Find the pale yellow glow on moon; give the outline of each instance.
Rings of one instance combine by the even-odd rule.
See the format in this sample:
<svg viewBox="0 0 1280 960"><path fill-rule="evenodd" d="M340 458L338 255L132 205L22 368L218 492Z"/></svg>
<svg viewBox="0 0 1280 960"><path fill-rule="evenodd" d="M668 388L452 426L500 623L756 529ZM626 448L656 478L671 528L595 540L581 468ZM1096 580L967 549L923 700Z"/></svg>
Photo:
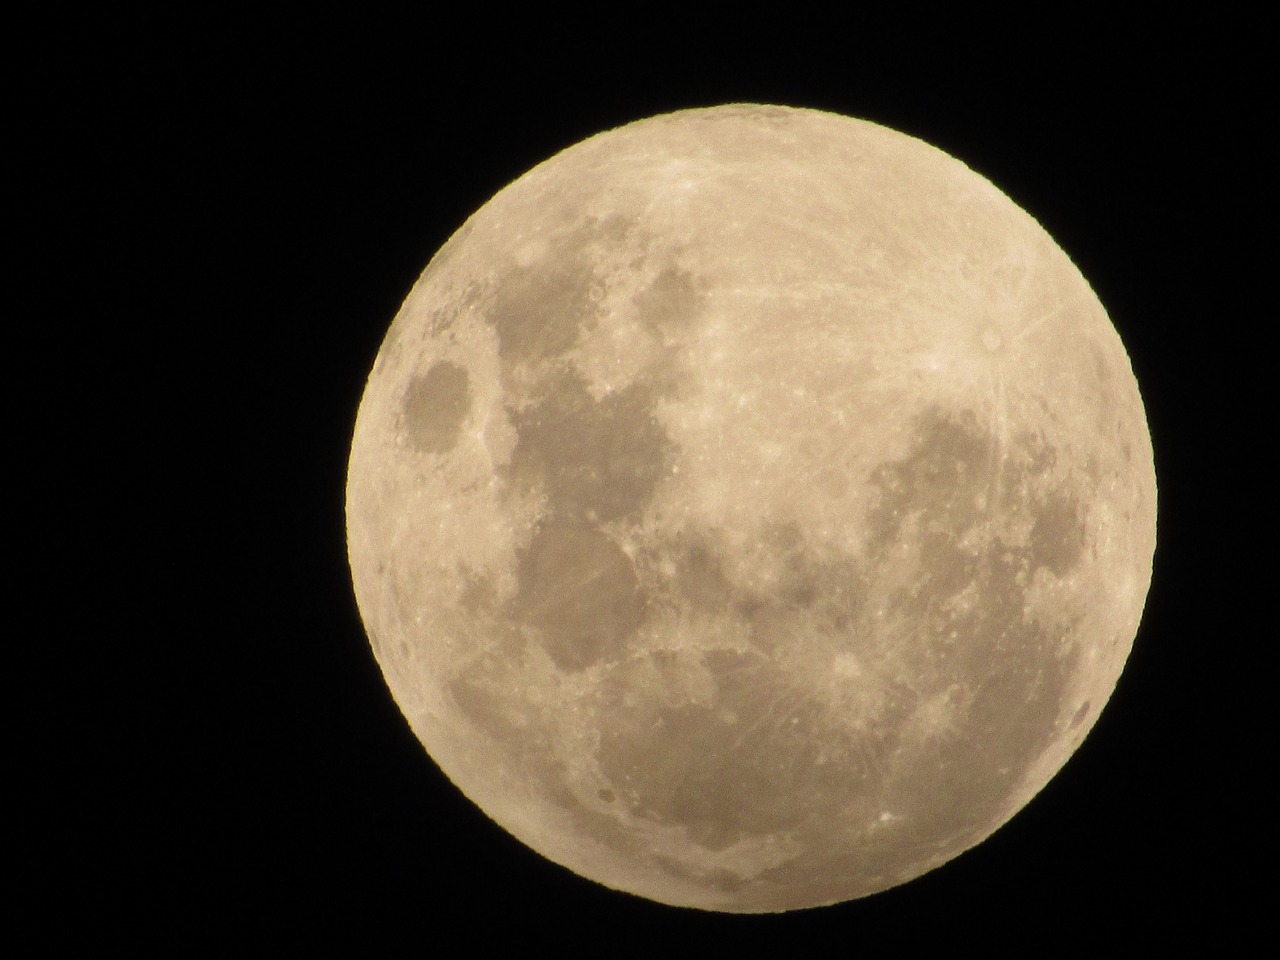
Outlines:
<svg viewBox="0 0 1280 960"><path fill-rule="evenodd" d="M1124 347L1087 282L1035 221L964 164L917 140L867 122L804 109L739 105L658 116L586 140L543 163L495 196L439 251L407 298L380 351L358 413L347 488L349 553L358 603L386 681L421 742L457 786L519 840L587 878L666 903L742 913L787 910L861 897L917 877L984 839L1032 798L1079 745L1109 697L1133 642L1148 587L1155 536L1155 477L1144 411Z"/></svg>

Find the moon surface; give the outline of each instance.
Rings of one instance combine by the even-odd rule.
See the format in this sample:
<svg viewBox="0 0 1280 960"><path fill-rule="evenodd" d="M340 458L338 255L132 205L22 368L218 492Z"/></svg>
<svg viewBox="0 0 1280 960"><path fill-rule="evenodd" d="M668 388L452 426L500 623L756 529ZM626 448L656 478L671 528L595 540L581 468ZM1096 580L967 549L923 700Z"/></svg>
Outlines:
<svg viewBox="0 0 1280 960"><path fill-rule="evenodd" d="M864 121L801 108L737 105L664 114L592 137L541 164L493 197L440 249L408 296L379 351L356 420L347 487L348 550L358 605L389 688L426 750L462 791L523 843L586 878L668 904L732 912L782 911L840 902L890 888L937 867L991 834L1037 794L1080 744L1110 696L1133 642L1149 584L1155 539L1155 476L1144 407L1122 342L1086 281L1043 229L988 181L927 143Z"/></svg>

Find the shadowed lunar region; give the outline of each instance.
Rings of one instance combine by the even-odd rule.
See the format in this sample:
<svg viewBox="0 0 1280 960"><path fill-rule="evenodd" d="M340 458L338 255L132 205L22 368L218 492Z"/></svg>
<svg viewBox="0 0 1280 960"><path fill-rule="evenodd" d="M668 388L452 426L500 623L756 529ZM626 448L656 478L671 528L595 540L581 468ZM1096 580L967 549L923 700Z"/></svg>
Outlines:
<svg viewBox="0 0 1280 960"><path fill-rule="evenodd" d="M1108 699L1132 645L1148 587L1155 536L1155 475L1144 411L1124 347L1086 281L1035 221L965 165L920 141L866 122L805 109L739 105L661 115L593 137L546 161L496 195L438 253L408 296L379 353L357 416L347 487L348 544L355 591L374 651L395 699L431 756L464 793L528 846L585 877L668 904L735 912L786 911L858 898L911 880L983 840L1032 798L1080 744Z"/></svg>

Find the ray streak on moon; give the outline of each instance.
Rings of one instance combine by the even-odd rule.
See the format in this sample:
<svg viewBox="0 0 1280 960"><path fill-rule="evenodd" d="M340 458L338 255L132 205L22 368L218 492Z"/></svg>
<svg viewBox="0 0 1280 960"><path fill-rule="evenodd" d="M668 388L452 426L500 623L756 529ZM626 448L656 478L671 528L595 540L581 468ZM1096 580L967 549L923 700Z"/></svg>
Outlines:
<svg viewBox="0 0 1280 960"><path fill-rule="evenodd" d="M1003 476L1008 455L1009 437L1007 402L1005 392L1005 380L1003 368L992 366L989 370L989 375L992 381L992 419L996 425L992 439L993 479L988 511L997 511L1002 495Z"/></svg>
<svg viewBox="0 0 1280 960"><path fill-rule="evenodd" d="M1013 338L1013 343L1019 343L1050 321L1058 317L1066 308L1066 304L1060 304L1053 309L1031 320L1016 333Z"/></svg>
<svg viewBox="0 0 1280 960"><path fill-rule="evenodd" d="M348 548L356 597L383 675L416 735L454 784L520 840L584 877L668 904L734 912L786 911L865 896L913 879L982 841L1032 798L1084 740L1119 677L1139 623L1155 544L1155 476L1142 402L1122 343L1083 277L1034 220L964 164L921 142L867 122L803 109L738 104L658 116L587 139L526 173L472 216L428 265L390 326L356 416L347 487Z"/></svg>

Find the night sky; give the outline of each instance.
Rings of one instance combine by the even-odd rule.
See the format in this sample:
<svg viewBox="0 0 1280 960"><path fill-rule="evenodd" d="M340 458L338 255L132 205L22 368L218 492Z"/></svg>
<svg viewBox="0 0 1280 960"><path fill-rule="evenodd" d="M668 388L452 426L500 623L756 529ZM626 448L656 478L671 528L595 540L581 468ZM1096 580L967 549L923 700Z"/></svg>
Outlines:
<svg viewBox="0 0 1280 960"><path fill-rule="evenodd" d="M77 386L31 392L31 408L53 413L56 456L75 437L74 469L31 473L58 506L31 570L56 625L41 636L56 651L28 684L16 673L23 810L17 833L22 915L44 942L131 943L191 952L240 944L459 957L468 946L592 955L818 956L823 948L914 956L944 946L1036 957L1072 947L1243 946L1262 941L1261 846L1273 833L1252 812L1271 737L1262 727L1266 667L1255 653L1275 628L1259 613L1256 537L1275 515L1252 506L1257 440L1273 437L1254 364L1275 311L1249 302L1248 284L1265 270L1249 225L1262 208L1248 158L1265 110L1249 39L1259 24L1191 21L1058 23L909 18L895 25L779 14L778 22L629 9L591 25L548 12L511 21L496 7L467 21L234 17L230 12L27 17L9 40L24 248L41 266L18 277L37 305L21 328L37 380ZM922 879L864 900L788 916L736 917L673 909L587 883L522 847L463 798L424 754L383 685L357 613L344 551L344 463L363 382L391 317L430 256L477 207L530 166L593 133L659 112L736 100L814 107L869 119L929 141L989 178L1044 226L1088 278L1126 344L1145 400L1156 453L1160 516L1153 585L1132 656L1111 702L1083 747L1042 793L990 840ZM51 433L23 416L19 435L35 451Z"/></svg>

